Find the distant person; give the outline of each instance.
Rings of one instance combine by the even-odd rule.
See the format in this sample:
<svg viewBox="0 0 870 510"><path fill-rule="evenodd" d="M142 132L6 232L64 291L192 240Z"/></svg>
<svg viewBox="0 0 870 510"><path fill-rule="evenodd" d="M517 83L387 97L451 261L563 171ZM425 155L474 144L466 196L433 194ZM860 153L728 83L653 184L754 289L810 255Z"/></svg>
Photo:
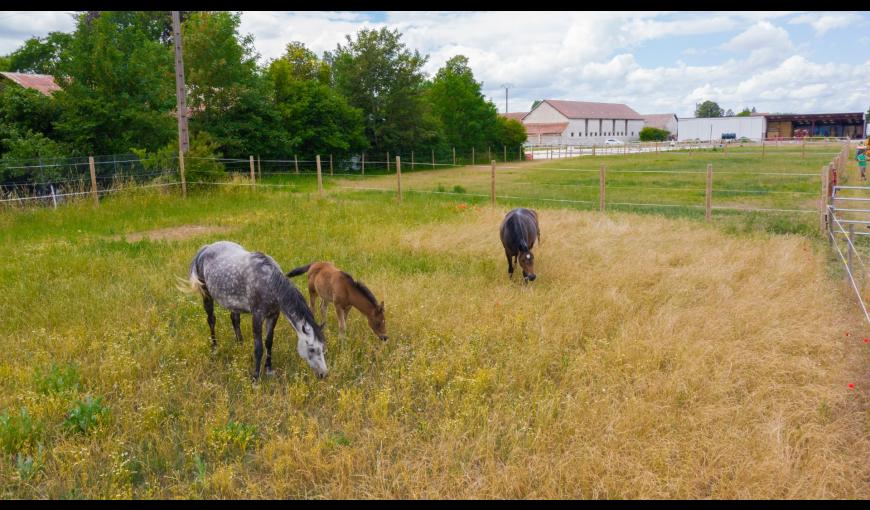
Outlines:
<svg viewBox="0 0 870 510"><path fill-rule="evenodd" d="M867 148L865 147L859 146L856 151L856 160L857 160L860 172L861 180L866 181L867 152Z"/></svg>

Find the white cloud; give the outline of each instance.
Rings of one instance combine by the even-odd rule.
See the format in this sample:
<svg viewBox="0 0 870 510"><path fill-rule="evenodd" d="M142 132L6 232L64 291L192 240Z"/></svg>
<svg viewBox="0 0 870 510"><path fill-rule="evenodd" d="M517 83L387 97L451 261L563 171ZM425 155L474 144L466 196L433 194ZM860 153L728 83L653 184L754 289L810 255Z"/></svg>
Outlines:
<svg viewBox="0 0 870 510"><path fill-rule="evenodd" d="M855 24L860 24L861 16L855 13L828 13L824 14L813 13L809 14L803 14L793 18L788 22L791 24L809 24L813 29L816 35L820 37L830 30Z"/></svg>

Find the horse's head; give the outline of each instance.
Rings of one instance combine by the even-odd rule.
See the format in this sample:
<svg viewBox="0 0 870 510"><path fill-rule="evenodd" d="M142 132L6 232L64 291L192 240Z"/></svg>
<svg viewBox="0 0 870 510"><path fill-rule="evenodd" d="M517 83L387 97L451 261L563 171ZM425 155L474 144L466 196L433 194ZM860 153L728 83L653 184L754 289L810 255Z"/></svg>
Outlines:
<svg viewBox="0 0 870 510"><path fill-rule="evenodd" d="M381 340L386 341L388 340L385 324L384 303L383 301L375 308L374 312L367 317L370 327Z"/></svg>
<svg viewBox="0 0 870 510"><path fill-rule="evenodd" d="M521 250L517 257L518 258L518 262L522 270L524 279L530 281L534 281L536 278L534 267L534 256L531 251L523 252Z"/></svg>
<svg viewBox="0 0 870 510"><path fill-rule="evenodd" d="M328 374L328 369L325 360L325 343L322 326L315 323L310 323L304 320L299 328L295 328L298 336L297 351L299 355L306 361L319 378L325 378Z"/></svg>

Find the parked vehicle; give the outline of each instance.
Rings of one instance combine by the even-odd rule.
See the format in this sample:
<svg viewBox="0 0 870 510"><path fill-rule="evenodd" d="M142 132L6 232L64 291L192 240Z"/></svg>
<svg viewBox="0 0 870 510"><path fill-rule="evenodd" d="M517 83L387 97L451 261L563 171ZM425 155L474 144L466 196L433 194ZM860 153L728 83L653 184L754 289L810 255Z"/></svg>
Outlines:
<svg viewBox="0 0 870 510"><path fill-rule="evenodd" d="M625 144L621 141L616 139L610 138L605 140L604 145L607 146L615 146L622 145Z"/></svg>

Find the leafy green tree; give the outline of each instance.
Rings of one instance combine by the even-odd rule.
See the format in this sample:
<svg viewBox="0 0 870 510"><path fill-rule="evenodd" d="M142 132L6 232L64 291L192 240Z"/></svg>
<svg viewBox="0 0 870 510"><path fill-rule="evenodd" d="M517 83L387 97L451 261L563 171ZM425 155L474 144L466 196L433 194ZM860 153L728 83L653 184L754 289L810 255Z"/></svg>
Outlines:
<svg viewBox="0 0 870 510"><path fill-rule="evenodd" d="M169 114L175 102L174 75L174 61L171 47L159 41L161 30L158 23L147 13L127 11L104 11L91 18L85 13L79 15L76 28L68 47L68 58L62 61L63 74L70 77L63 89L54 94L61 112L60 117L55 126L63 141L67 141L78 154L107 154L123 152L133 145L155 148L165 145L175 134L175 118Z"/></svg>
<svg viewBox="0 0 870 510"><path fill-rule="evenodd" d="M735 116L742 116L740 117L750 116L751 114L751 112L749 108L745 108Z"/></svg>
<svg viewBox="0 0 870 510"><path fill-rule="evenodd" d="M482 83L476 82L466 56L458 55L448 60L443 67L439 69L427 90L427 99L431 103L433 113L440 118L445 142L461 151L466 151L473 147L482 148L498 140L503 133L499 131L499 116L494 105L486 100L481 92Z"/></svg>
<svg viewBox="0 0 870 510"><path fill-rule="evenodd" d="M501 145L507 146L509 149L517 147L526 141L527 137L527 133L524 125L517 120L499 116L497 122L495 144L496 146Z"/></svg>
<svg viewBox="0 0 870 510"><path fill-rule="evenodd" d="M639 133L640 141L666 141L670 135L670 133L668 130L656 128L651 126L646 126L641 129Z"/></svg>
<svg viewBox="0 0 870 510"><path fill-rule="evenodd" d="M696 106L695 117L699 118L716 117L723 117L723 111L718 104L712 101L708 100Z"/></svg>
<svg viewBox="0 0 870 510"><path fill-rule="evenodd" d="M271 77L279 87L286 81L297 81L314 80L326 85L330 85L330 68L328 63L320 59L301 42L293 41L286 46L286 50L284 55L270 64L269 69Z"/></svg>
<svg viewBox="0 0 870 510"><path fill-rule="evenodd" d="M275 156L287 153L292 141L284 128L274 105L274 91L256 65L257 54L253 45L253 35L239 35L240 17L239 13L219 12L193 12L182 26L184 46L185 78L188 88L187 103L191 111L189 124L191 132L206 131L212 136L223 153L235 157L250 155Z"/></svg>
<svg viewBox="0 0 870 510"><path fill-rule="evenodd" d="M0 122L14 126L18 129L25 131L29 130L43 134L49 137L53 136L53 123L57 120L59 113L57 104L52 98L32 89L27 89L13 84L0 89Z"/></svg>
<svg viewBox="0 0 870 510"><path fill-rule="evenodd" d="M431 143L437 136L437 130L426 110L422 95L425 79L422 69L429 57L407 49L398 30L391 31L384 28L378 30L364 29L358 32L355 39L347 36L345 45L338 44L334 51L325 53L325 59L331 67L335 89L345 97L350 105L363 111L366 135L375 150L410 148Z"/></svg>
<svg viewBox="0 0 870 510"><path fill-rule="evenodd" d="M201 183L216 182L226 179L227 175L223 164L216 160L223 157L215 139L206 132L198 132L191 137L189 150L185 158L185 178L187 182L197 182ZM131 148L130 150L139 157L145 169L149 171L165 171L169 169L174 170L168 174L173 181L179 180L178 171L173 171L179 167L177 161L179 150L177 136L173 141L155 151L150 152L146 149Z"/></svg>
<svg viewBox="0 0 870 510"><path fill-rule="evenodd" d="M11 71L18 72L45 74L57 76L62 74L69 46L73 38L72 34L60 32L51 32L45 38L34 37L29 39L19 48L7 56L9 60L8 67Z"/></svg>

